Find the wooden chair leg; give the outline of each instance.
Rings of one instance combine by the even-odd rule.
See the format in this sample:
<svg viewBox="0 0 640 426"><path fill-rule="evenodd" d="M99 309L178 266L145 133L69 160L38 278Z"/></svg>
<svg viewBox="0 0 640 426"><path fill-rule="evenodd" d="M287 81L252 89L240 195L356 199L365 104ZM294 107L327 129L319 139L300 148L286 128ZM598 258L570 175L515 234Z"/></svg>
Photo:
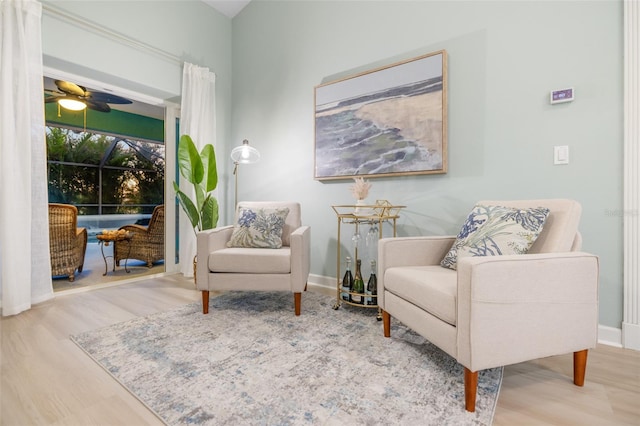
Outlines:
<svg viewBox="0 0 640 426"><path fill-rule="evenodd" d="M207 290L202 290L202 300L203 310L203 314L208 314L209 302L209 291Z"/></svg>
<svg viewBox="0 0 640 426"><path fill-rule="evenodd" d="M307 287L308 283L305 283L304 291L306 292L307 291Z"/></svg>
<svg viewBox="0 0 640 426"><path fill-rule="evenodd" d="M295 293L294 294L294 299L295 315L298 316L300 315L301 311L301 293L299 292Z"/></svg>
<svg viewBox="0 0 640 426"><path fill-rule="evenodd" d="M390 323L391 317L389 313L383 310L382 309L383 324L384 336L386 337L390 337Z"/></svg>
<svg viewBox="0 0 640 426"><path fill-rule="evenodd" d="M586 369L587 358L588 354L588 350L585 350L574 352L573 357L574 380L574 384L578 386L583 386L584 384Z"/></svg>
<svg viewBox="0 0 640 426"><path fill-rule="evenodd" d="M465 407L466 411L473 412L475 411L477 389L478 379L478 372L472 372L467 368L465 366L464 371L465 397Z"/></svg>

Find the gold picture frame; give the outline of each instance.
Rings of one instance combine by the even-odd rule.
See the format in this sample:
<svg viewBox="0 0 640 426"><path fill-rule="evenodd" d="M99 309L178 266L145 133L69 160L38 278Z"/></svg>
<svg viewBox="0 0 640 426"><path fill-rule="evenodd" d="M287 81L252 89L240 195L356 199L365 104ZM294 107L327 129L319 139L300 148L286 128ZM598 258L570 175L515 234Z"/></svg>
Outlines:
<svg viewBox="0 0 640 426"><path fill-rule="evenodd" d="M314 178L318 180L343 179L357 177L380 177L425 174L441 174L447 172L447 55L445 49L316 86L314 92L315 115Z"/></svg>

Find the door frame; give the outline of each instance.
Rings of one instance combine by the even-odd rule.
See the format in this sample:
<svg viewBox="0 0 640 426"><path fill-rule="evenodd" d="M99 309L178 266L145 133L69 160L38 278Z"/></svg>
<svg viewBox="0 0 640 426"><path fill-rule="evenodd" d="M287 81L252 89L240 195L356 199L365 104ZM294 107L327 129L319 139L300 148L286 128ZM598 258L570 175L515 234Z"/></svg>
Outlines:
<svg viewBox="0 0 640 426"><path fill-rule="evenodd" d="M165 130L164 136L165 152L165 175L164 192L165 214L165 274L178 273L180 265L176 261L176 245L166 243L175 240L177 230L173 219L176 214L176 204L167 200L175 200L175 193L172 186L173 177L176 171L176 133L175 126L168 126L167 123L174 123L179 116L179 105L165 100L113 85L86 77L50 67L43 66L43 77L72 81L84 86L102 90L107 90L120 96L151 105L164 108L165 112L164 116ZM141 277L142 280L149 277Z"/></svg>

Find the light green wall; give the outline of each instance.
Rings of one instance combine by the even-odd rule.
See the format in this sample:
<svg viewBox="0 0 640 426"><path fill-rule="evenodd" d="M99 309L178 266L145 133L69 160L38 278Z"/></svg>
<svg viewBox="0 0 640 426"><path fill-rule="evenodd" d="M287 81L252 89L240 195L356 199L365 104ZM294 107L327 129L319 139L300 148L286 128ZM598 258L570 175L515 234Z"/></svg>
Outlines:
<svg viewBox="0 0 640 426"><path fill-rule="evenodd" d="M207 66L216 73L220 184L224 189L220 201L231 218L233 178L225 161L231 148L246 138L263 153L261 163L240 167L239 184L240 199L290 199L302 202L304 221L312 226L312 274L334 276L336 219L329 205L353 202L348 192L349 181L318 182L313 179L313 87L331 79L441 49L449 51L449 173L442 175L374 179L371 197L408 205L400 221L400 235L454 234L475 201L487 199L570 197L582 202L584 249L601 256L600 323L619 329L622 316L622 175L622 2L613 0L577 2L348 1L336 2L321 1L287 2L254 0L232 21L198 1L134 1L121 2L99 1L42 1L87 20L201 66ZM180 94L181 66L55 18L45 12L43 18L44 65L164 99L177 98ZM577 99L570 104L548 105L549 90L573 85ZM571 162L567 167L552 165L553 145L569 145Z"/></svg>
<svg viewBox="0 0 640 426"><path fill-rule="evenodd" d="M126 136L164 143L165 138L164 125L164 120L116 110L112 110L107 114L87 108L82 111L77 111L65 110L63 114L59 114L59 105L55 102L45 104L45 120L47 124L73 127L90 131L105 132L122 136Z"/></svg>
<svg viewBox="0 0 640 426"><path fill-rule="evenodd" d="M622 317L622 218L616 213L622 210L623 39L622 41L622 1L550 2L501 1L495 2L432 1L336 2L320 1L290 2L253 0L233 21L233 78L232 145L246 138L263 153L260 163L241 167L239 199L290 199L302 202L304 222L312 226L312 275L335 276L335 245L336 219L330 205L353 203L348 190L351 181L318 182L313 179L314 151L313 87L324 81L445 48L449 59L449 173L442 175L374 179L370 198L408 205L399 222L399 235L455 234L475 201L484 199L573 198L583 205L581 228L584 239L583 249L601 256L600 324L620 328ZM548 103L549 90L575 86L576 101L553 106ZM553 145L570 146L570 165L553 166Z"/></svg>

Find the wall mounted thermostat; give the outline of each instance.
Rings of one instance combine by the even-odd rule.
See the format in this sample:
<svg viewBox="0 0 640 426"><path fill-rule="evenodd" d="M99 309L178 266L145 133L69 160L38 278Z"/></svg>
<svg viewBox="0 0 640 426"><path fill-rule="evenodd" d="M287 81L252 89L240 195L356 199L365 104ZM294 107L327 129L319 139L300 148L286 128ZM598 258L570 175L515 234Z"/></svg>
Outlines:
<svg viewBox="0 0 640 426"><path fill-rule="evenodd" d="M553 104L559 103L570 102L574 100L574 94L575 96L574 88L570 87L572 88L567 88L558 90L554 90L550 92L550 103Z"/></svg>

